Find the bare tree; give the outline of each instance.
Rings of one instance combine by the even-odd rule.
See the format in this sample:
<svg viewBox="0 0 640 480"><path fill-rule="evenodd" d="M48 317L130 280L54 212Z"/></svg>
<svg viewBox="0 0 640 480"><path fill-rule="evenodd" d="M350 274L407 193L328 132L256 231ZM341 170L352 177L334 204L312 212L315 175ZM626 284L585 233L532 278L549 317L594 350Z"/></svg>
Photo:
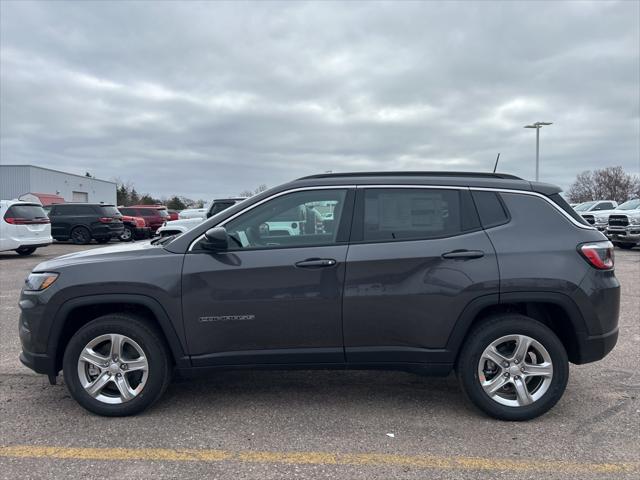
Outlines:
<svg viewBox="0 0 640 480"><path fill-rule="evenodd" d="M591 171L585 171L577 175L575 182L571 186L568 193L569 200L574 203L603 199L612 200L619 202L623 202L633 197L638 195L640 188L640 177L626 173L621 166L617 166Z"/></svg>
<svg viewBox="0 0 640 480"><path fill-rule="evenodd" d="M251 197L267 190L268 188L266 184L260 184L256 189L252 191L248 189L244 190L238 194L240 195L238 196L245 197Z"/></svg>

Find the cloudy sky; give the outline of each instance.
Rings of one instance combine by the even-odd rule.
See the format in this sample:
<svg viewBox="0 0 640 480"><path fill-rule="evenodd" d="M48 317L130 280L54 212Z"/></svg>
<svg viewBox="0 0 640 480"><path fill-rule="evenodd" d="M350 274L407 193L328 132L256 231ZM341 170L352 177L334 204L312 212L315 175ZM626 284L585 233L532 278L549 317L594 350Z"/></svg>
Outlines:
<svg viewBox="0 0 640 480"><path fill-rule="evenodd" d="M567 187L579 171L617 164L632 172L640 171L640 1L614 2L394 2L251 3L177 2L1 2L0 87L0 161L5 164L29 163L82 174L87 170L99 178L131 180L139 190L160 196L175 193L201 199L224 193L235 194L263 183L272 186L299 176L326 171L432 169L491 170L497 153L501 152L500 170L529 178L534 177L535 131L522 128L527 122L554 121L541 132L541 180Z"/></svg>

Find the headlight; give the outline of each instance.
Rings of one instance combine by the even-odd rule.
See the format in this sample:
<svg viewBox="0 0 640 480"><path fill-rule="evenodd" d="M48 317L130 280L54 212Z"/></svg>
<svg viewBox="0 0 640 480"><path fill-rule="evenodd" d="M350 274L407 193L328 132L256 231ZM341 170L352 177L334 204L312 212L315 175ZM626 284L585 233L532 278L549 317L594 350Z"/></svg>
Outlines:
<svg viewBox="0 0 640 480"><path fill-rule="evenodd" d="M637 216L633 216L629 215L628 218L630 223L633 224L640 224L640 215Z"/></svg>
<svg viewBox="0 0 640 480"><path fill-rule="evenodd" d="M40 291L44 290L52 285L56 281L58 277L58 273L31 273L25 281L25 290L34 291Z"/></svg>

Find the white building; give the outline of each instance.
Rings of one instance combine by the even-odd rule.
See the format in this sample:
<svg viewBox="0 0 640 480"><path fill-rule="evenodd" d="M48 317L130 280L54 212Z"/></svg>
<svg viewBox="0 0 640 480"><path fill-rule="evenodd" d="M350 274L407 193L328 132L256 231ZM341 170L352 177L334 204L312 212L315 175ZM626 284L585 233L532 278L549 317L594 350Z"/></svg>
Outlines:
<svg viewBox="0 0 640 480"><path fill-rule="evenodd" d="M0 165L0 199L14 199L26 194L39 194L54 195L63 198L65 202L105 203L115 205L117 200L116 189L116 183L109 181L77 175L31 165Z"/></svg>

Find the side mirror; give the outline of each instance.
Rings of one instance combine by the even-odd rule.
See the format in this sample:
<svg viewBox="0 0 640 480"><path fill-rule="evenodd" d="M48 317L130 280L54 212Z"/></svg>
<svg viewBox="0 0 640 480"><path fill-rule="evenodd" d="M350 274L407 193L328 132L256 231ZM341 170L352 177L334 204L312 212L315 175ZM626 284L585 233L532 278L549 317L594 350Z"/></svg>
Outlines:
<svg viewBox="0 0 640 480"><path fill-rule="evenodd" d="M205 241L201 243L202 248L209 250L216 251L226 251L228 248L228 235L226 229L223 227L213 227L205 232Z"/></svg>

